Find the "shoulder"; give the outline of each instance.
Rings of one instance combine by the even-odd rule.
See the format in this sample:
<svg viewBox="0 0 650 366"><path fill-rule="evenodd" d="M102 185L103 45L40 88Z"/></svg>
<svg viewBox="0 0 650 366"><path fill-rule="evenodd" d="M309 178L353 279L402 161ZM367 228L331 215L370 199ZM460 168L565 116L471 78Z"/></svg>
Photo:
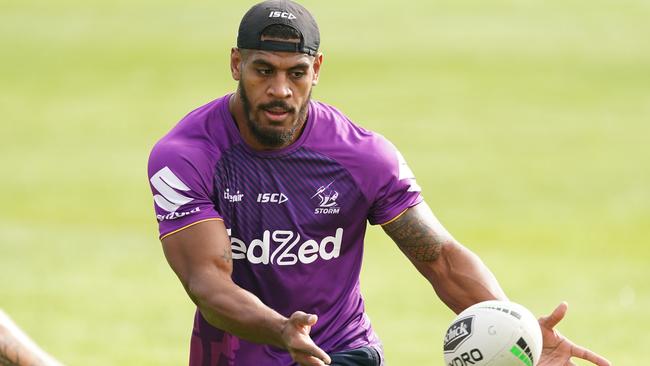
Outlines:
<svg viewBox="0 0 650 366"><path fill-rule="evenodd" d="M393 146L385 137L378 133L365 128L350 120L345 114L335 107L321 102L313 101L311 110L314 114L311 144L321 148L327 149L328 145L338 149L343 149L348 148L357 150L358 153L367 154L379 153L384 150Z"/></svg>
<svg viewBox="0 0 650 366"><path fill-rule="evenodd" d="M229 148L236 141L231 130L232 126L228 127L227 102L227 96L215 100L192 111L183 118L165 135L153 146L148 161L148 172L150 179L160 173L165 172L172 174L182 180L193 180L200 181L207 187L212 178L214 168L223 151Z"/></svg>
<svg viewBox="0 0 650 366"><path fill-rule="evenodd" d="M314 102L312 110L315 114L313 129L310 133L309 143L307 147L327 156L335 161L346 169L356 181L359 187L370 201L374 201L397 182L403 180L406 185L412 177L412 173L398 150L387 138L380 134L362 127L353 122L337 109L324 103Z"/></svg>
<svg viewBox="0 0 650 366"><path fill-rule="evenodd" d="M185 116L166 134L153 146L149 158L149 169L159 169L169 164L175 165L210 166L218 159L222 151L228 148L234 140L228 127L226 117L223 112L227 104L227 96L213 101L193 110Z"/></svg>
<svg viewBox="0 0 650 366"><path fill-rule="evenodd" d="M335 107L321 102L313 101L311 110L314 115L313 121L314 125L311 135L309 146L345 164L362 164L369 168L379 167L397 164L399 153L393 144L385 137L379 133L365 128L350 120L345 114Z"/></svg>

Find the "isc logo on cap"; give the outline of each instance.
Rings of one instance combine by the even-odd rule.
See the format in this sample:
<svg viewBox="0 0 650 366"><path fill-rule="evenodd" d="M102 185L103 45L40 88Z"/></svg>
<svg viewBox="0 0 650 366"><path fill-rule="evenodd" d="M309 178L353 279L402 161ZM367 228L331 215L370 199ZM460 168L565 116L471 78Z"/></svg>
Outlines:
<svg viewBox="0 0 650 366"><path fill-rule="evenodd" d="M269 15L269 18L283 18L287 19L292 20L296 19L296 15L295 17L292 13L287 12L275 11L271 11Z"/></svg>

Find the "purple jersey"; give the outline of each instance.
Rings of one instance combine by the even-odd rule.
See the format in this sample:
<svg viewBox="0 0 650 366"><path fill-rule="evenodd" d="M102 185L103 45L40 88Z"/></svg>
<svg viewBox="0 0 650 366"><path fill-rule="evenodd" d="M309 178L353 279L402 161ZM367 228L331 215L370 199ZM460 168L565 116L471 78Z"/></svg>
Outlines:
<svg viewBox="0 0 650 366"><path fill-rule="evenodd" d="M315 101L310 101L307 121L301 137L288 147L271 151L254 151L242 139L229 111L227 95L193 111L156 144L151 154L148 169L161 238L205 220L223 220L231 240L233 261L233 281L260 298L262 302L287 317L298 310L319 315L319 320L309 333L315 343L326 352L331 353L367 346L381 347L365 312L359 284L366 220L373 224L386 223L422 200L414 176L395 147L382 136L355 125L335 108ZM289 354L284 350L239 339L208 324L197 310L191 344L190 365L247 365L284 366L292 364Z"/></svg>

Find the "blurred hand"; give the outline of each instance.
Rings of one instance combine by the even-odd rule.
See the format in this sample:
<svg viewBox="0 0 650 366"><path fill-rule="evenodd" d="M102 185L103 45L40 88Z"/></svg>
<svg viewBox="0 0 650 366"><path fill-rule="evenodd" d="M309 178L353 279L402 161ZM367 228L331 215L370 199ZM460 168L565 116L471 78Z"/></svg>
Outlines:
<svg viewBox="0 0 650 366"><path fill-rule="evenodd" d="M581 358L599 366L611 366L610 362L601 356L581 346L575 344L555 330L554 328L564 317L568 308L567 302L562 302L549 316L539 318L539 323L541 328L543 341L543 347L541 357L538 366L576 366L571 360L572 357Z"/></svg>
<svg viewBox="0 0 650 366"><path fill-rule="evenodd" d="M302 366L321 366L328 365L332 362L329 356L313 342L309 335L311 328L319 318L315 315L298 311L293 313L282 331L282 338L286 348L295 362Z"/></svg>
<svg viewBox="0 0 650 366"><path fill-rule="evenodd" d="M26 366L30 365L51 366L63 366L58 361L45 352L37 345L0 309L0 364L10 366Z"/></svg>

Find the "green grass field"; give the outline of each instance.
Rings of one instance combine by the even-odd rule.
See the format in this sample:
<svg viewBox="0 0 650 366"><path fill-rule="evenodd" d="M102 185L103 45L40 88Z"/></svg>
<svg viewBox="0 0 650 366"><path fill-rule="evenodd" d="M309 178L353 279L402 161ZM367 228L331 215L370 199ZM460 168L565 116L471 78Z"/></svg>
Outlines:
<svg viewBox="0 0 650 366"><path fill-rule="evenodd" d="M383 133L399 147L417 175L425 197L443 223L462 242L479 254L495 273L511 299L523 303L540 316L565 299L572 306L560 329L571 338L604 354L617 365L643 365L650 338L650 145L650 4L649 0L557 1L505 0L450 0L389 3L305 0L320 22L325 65L314 97L339 107L361 125ZM228 69L229 48L234 44L239 19L251 3L209 1L93 0L4 0L0 5L0 168L0 306L47 350L69 365L179 365L186 364L193 307L166 263L159 245L145 167L151 145L188 111L235 88ZM384 342L390 365L442 365L441 338L453 314L438 301L431 289L380 230L374 228L369 232L362 283L369 313Z"/></svg>

